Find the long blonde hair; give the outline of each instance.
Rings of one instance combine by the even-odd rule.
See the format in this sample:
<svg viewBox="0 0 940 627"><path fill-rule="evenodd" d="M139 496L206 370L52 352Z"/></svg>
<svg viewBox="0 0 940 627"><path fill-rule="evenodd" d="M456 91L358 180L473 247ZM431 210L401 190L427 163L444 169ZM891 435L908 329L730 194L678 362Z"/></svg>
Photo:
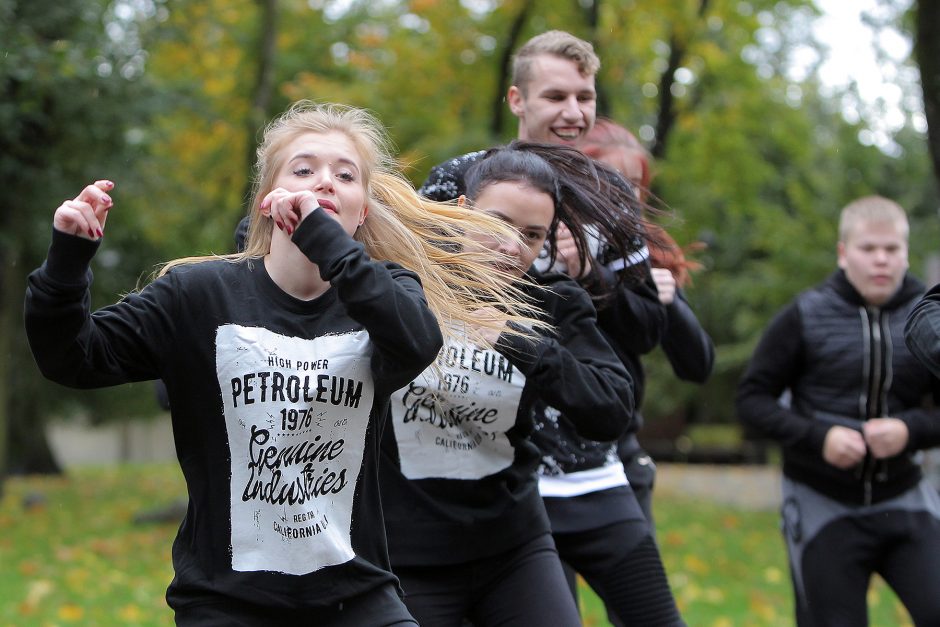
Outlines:
<svg viewBox="0 0 940 627"><path fill-rule="evenodd" d="M495 268L499 253L481 247L468 235L477 233L504 238L520 238L518 232L503 222L484 213L461 208L455 204L434 202L420 196L402 174L392 155L391 143L383 126L372 114L362 109L338 104L319 104L304 100L297 102L267 126L257 152L257 162L249 213L250 220L244 249L236 254L182 258L169 262L158 272L161 276L175 266L220 258L235 262L263 258L270 250L274 222L260 215L260 202L271 189L285 157L284 148L300 134L340 131L350 139L362 160L362 174L367 193L369 210L364 222L354 235L372 259L393 261L415 272L420 277L428 305L437 318L443 334L456 340L469 336L475 342L485 342L475 328L503 329L507 322L517 323L508 332L525 334L524 328L544 327L526 296L514 284L516 278ZM485 317L475 314L481 307L488 307Z"/></svg>

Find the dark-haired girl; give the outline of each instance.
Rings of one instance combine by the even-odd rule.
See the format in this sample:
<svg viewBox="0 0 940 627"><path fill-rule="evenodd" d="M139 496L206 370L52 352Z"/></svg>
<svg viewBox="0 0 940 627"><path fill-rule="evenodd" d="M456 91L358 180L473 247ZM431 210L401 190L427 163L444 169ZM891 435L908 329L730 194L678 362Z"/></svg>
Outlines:
<svg viewBox="0 0 940 627"><path fill-rule="evenodd" d="M516 143L491 151L466 173L466 195L459 200L518 229L522 241L480 237L478 243L494 252L494 266L519 278L516 285L529 294L541 320L529 337L484 331L482 341L446 342L433 366L392 396L392 427L384 432L382 486L391 561L405 592L405 603L421 625L457 627L468 619L477 627L492 625L581 625L577 609L565 583L535 476L541 453L528 438L533 430L532 409L541 402L563 410L584 437L613 441L628 425L633 413L632 384L623 365L600 333L592 300L575 282L559 274L537 272L532 266L547 240L553 241L560 221L566 222L581 256L587 256L588 223L607 241L625 246L640 233L640 225L626 214L608 212L584 191L599 186L588 158L572 149L566 155L585 166L580 176L565 176L537 154L537 145Z"/></svg>

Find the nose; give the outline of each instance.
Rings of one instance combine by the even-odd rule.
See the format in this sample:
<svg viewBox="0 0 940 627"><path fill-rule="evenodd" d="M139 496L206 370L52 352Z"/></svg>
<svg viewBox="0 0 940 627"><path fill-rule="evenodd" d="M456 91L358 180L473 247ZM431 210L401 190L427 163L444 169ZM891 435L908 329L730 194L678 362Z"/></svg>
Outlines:
<svg viewBox="0 0 940 627"><path fill-rule="evenodd" d="M314 190L321 190L333 193L333 175L331 167L322 167L317 170L314 185Z"/></svg>
<svg viewBox="0 0 940 627"><path fill-rule="evenodd" d="M498 252L513 259L518 259L521 255L521 243L513 239L502 239L497 249Z"/></svg>
<svg viewBox="0 0 940 627"><path fill-rule="evenodd" d="M565 99L563 113L567 119L575 121L580 120L582 116L580 105L575 95L570 95Z"/></svg>

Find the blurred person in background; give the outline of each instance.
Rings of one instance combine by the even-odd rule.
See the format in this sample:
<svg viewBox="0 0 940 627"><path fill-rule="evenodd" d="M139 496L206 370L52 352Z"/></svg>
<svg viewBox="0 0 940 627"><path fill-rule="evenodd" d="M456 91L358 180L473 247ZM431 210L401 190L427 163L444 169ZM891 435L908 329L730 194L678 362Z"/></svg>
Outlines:
<svg viewBox="0 0 940 627"><path fill-rule="evenodd" d="M872 575L878 572L905 605L917 626L940 625L940 597L936 593L940 572L940 497L924 478L914 454L940 443L940 411L928 401L939 399L940 382L908 349L903 338L906 319L924 292L924 286L908 273L908 221L904 210L895 202L880 196L865 196L850 203L840 211L837 270L819 285L802 293L770 321L740 382L736 402L738 418L783 447L782 528L787 547L799 626L855 626L868 624L866 597Z"/></svg>

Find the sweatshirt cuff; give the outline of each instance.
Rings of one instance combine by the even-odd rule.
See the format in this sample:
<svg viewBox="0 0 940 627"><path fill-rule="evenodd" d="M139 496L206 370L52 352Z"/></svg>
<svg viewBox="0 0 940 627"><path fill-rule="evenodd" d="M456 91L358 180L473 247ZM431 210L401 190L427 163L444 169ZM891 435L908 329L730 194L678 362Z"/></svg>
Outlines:
<svg viewBox="0 0 940 627"><path fill-rule="evenodd" d="M59 283L74 285L84 284L88 283L87 274L91 261L100 245L101 240L91 240L63 232L53 228L52 239L44 266L46 276L50 279Z"/></svg>
<svg viewBox="0 0 940 627"><path fill-rule="evenodd" d="M362 248L362 244L356 241L349 236L338 221L328 215L321 207L308 215L298 226L294 232L291 239L308 258L312 262L318 265L321 277L324 281L329 281L339 271L335 264L340 260Z"/></svg>
<svg viewBox="0 0 940 627"><path fill-rule="evenodd" d="M541 357L543 351L544 339L540 335L526 336L521 336L514 334L501 333L493 347L506 357L526 375L530 372Z"/></svg>
<svg viewBox="0 0 940 627"><path fill-rule="evenodd" d="M822 457L826 435L827 435L832 425L818 421L813 421L811 424L810 429L807 435L810 448Z"/></svg>

